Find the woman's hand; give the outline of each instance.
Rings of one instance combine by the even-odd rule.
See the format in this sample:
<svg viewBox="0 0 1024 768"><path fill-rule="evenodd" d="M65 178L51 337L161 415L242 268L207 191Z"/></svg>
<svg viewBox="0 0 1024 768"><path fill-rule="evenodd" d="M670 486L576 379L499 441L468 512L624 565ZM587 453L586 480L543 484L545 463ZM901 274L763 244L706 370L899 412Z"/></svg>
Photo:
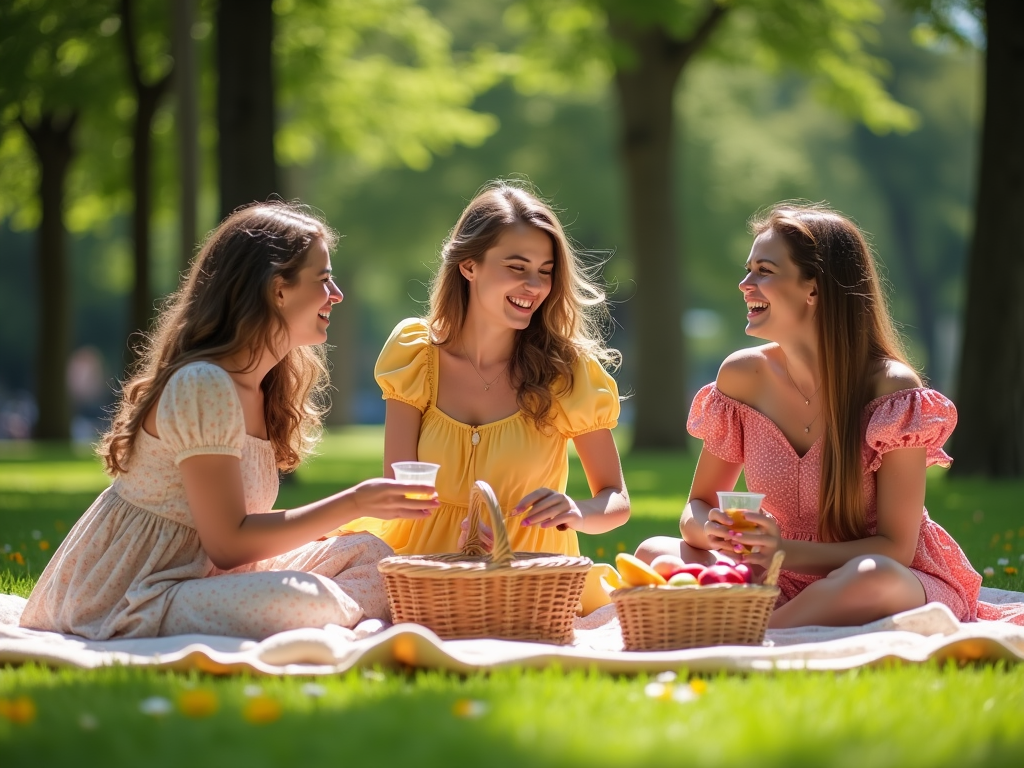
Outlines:
<svg viewBox="0 0 1024 768"><path fill-rule="evenodd" d="M540 488L525 496L515 507L512 514L529 514L521 522L521 526L526 527L539 524L541 528L557 527L559 530L574 529L578 528L583 519L583 515L575 501L566 495L547 488Z"/></svg>
<svg viewBox="0 0 1024 768"><path fill-rule="evenodd" d="M478 522L478 531L481 544L485 551L490 552L493 548L494 541L493 530L482 522ZM468 518L462 521L461 526L461 530L456 547L460 550L464 549L468 536L469 522Z"/></svg>
<svg viewBox="0 0 1024 768"><path fill-rule="evenodd" d="M439 503L434 486L405 483L385 478L376 478L362 482L350 489L351 501L358 511L358 515L388 520L393 519L421 519L429 517Z"/></svg>
<svg viewBox="0 0 1024 768"><path fill-rule="evenodd" d="M755 526L754 530L736 530L734 526L728 530L726 535L734 553L744 562L750 565L758 566L767 569L776 551L780 549L782 540L778 526L774 518L761 512L745 511L744 516L747 522Z"/></svg>

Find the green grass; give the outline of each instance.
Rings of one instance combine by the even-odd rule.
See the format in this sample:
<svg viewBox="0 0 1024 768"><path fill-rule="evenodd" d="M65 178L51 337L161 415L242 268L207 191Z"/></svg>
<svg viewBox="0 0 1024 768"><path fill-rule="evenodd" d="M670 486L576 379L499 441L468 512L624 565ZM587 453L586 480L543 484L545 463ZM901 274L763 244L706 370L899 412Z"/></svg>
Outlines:
<svg viewBox="0 0 1024 768"><path fill-rule="evenodd" d="M725 765L1017 766L1024 749L1024 665L886 667L833 674L799 672L706 678L707 692L688 704L646 697L647 677L624 678L598 673L516 670L469 678L433 672L360 671L316 681L318 697L304 688L310 680L211 676L117 668L94 671L52 670L28 665L0 670L0 703L30 700L36 716L24 724L0 715L0 765L178 765L187 760L197 765L357 764L530 766ZM0 591L25 595L70 527L107 482L89 453L33 444L0 444ZM927 504L932 515L957 538L976 567L997 569L986 585L1024 591L1024 578L1003 572L999 558L1024 571L1023 482L958 481L937 470L929 475ZM602 536L580 537L584 554L606 560L650 535L673 533L693 469L693 456L631 454L623 460L634 516L626 527ZM282 487L278 506L289 507L332 492L380 472L381 430L355 427L327 436L320 455ZM254 685L281 707L280 718L260 726L245 719ZM217 703L217 711L208 717L190 717L176 707L183 693L207 690ZM142 714L139 704L154 696L172 702L172 711L161 717ZM454 713L465 700L484 703L479 717L463 718ZM585 493L585 477L573 459L570 492Z"/></svg>

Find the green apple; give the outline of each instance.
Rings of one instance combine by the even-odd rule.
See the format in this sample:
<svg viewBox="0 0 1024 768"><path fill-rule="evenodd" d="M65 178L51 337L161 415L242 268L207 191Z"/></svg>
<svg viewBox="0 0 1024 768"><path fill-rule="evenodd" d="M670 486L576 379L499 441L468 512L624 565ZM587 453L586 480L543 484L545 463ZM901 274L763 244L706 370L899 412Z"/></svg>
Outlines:
<svg viewBox="0 0 1024 768"><path fill-rule="evenodd" d="M697 585L699 581L692 573L681 572L672 576L668 581L669 586L677 587Z"/></svg>

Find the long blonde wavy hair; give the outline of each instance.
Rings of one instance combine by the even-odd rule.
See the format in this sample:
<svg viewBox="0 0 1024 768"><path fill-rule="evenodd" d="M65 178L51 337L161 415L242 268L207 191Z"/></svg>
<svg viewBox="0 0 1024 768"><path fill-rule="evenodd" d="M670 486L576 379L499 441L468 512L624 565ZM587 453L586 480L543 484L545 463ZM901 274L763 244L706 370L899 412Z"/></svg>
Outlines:
<svg viewBox="0 0 1024 768"><path fill-rule="evenodd" d="M830 542L855 540L867 536L865 504L862 491L863 475L861 448L864 439L863 408L873 398L872 375L878 361L895 360L910 366L900 338L891 319L874 258L863 234L853 222L824 204L781 203L751 220L751 232L757 236L769 230L786 242L789 253L804 279L816 281L819 297L816 317L819 341L823 435L818 530L819 540Z"/></svg>
<svg viewBox="0 0 1024 768"><path fill-rule="evenodd" d="M110 427L96 448L108 474L115 476L126 471L140 429L148 412L156 404L169 378L184 365L199 360L216 360L240 354L248 355L247 371L255 366L264 352L280 348L288 330L273 298L277 278L289 286L295 283L311 246L319 239L330 251L337 243L338 235L304 206L286 201L251 204L232 213L209 235L178 290L167 299L157 319L154 331L143 340L138 360L123 388ZM292 470L313 449L320 435L321 420L328 407L326 392L329 383L324 346L291 348L261 381L268 434L279 469Z"/></svg>
<svg viewBox="0 0 1024 768"><path fill-rule="evenodd" d="M540 429L550 424L553 400L573 389L573 367L582 355L592 357L607 367L618 366L620 354L604 344L610 320L605 291L598 285L595 273L600 265L586 266L564 231L554 211L523 183L500 180L488 183L465 208L442 247L440 266L431 283L427 323L434 342L443 347L459 339L469 306L469 285L458 266L467 259L479 264L508 228L520 224L537 228L550 237L554 255L551 291L526 328L518 332L509 366L510 379L517 388L517 404Z"/></svg>

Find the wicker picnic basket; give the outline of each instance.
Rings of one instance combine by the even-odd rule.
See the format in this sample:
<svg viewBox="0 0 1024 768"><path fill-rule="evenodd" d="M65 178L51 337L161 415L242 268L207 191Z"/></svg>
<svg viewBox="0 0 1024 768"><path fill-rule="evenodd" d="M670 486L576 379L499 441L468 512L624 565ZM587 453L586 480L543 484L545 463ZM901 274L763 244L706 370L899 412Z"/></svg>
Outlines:
<svg viewBox="0 0 1024 768"><path fill-rule="evenodd" d="M785 553L778 551L773 557L762 584L756 585L721 584L677 587L645 586L616 589L611 594L620 622L625 650L634 651L670 650L717 645L758 645L763 642L768 622L780 591L776 583Z"/></svg>
<svg viewBox="0 0 1024 768"><path fill-rule="evenodd" d="M428 627L443 639L478 638L484 637L566 644L573 641L573 626L587 573L593 564L589 558L540 553L512 552L502 514L493 490L484 481L477 481L470 491L468 539L461 553L388 557L380 561L378 568L384 578L394 623L413 622ZM494 533L493 553L487 553L481 543L479 532L481 510L487 510Z"/></svg>

